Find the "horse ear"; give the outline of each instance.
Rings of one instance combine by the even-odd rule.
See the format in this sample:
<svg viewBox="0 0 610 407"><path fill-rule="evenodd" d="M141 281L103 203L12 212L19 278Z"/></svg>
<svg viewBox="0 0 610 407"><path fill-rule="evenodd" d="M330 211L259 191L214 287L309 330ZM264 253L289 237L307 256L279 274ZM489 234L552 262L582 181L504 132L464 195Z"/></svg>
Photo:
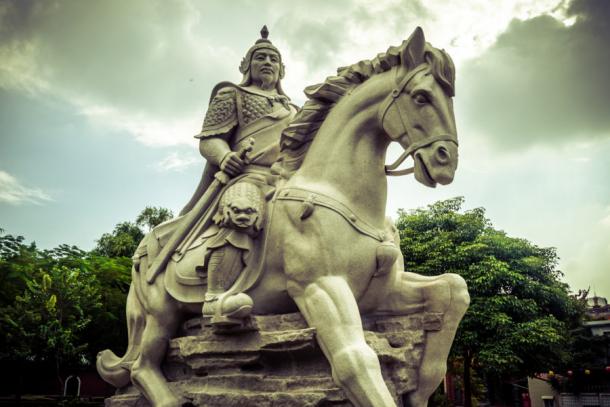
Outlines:
<svg viewBox="0 0 610 407"><path fill-rule="evenodd" d="M414 31L406 42L406 45L403 49L401 55L401 61L403 66L410 70L418 66L424 62L424 50L426 42L423 31L419 25Z"/></svg>

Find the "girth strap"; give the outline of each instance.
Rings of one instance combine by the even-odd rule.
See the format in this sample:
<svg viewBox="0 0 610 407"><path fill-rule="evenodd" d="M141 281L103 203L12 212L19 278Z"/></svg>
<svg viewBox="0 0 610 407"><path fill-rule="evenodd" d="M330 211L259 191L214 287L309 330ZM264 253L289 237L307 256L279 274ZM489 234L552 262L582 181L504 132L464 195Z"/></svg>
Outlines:
<svg viewBox="0 0 610 407"><path fill-rule="evenodd" d="M349 207L337 200L329 196L303 188L293 187L285 187L277 192L274 200L280 200L303 202L304 212L308 206L319 206L327 208L342 216L351 226L359 232L376 240L381 242L385 241L387 237L385 232L371 225L355 214ZM311 209L307 215L311 214Z"/></svg>

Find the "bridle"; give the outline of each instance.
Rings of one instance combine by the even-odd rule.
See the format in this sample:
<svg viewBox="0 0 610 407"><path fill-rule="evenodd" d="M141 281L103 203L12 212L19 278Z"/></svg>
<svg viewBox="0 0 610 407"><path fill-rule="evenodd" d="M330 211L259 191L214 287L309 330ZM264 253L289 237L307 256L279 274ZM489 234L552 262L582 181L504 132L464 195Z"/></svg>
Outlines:
<svg viewBox="0 0 610 407"><path fill-rule="evenodd" d="M407 158L418 150L439 141L448 141L457 144L457 139L455 135L449 134L441 134L432 136L411 144L403 152L392 164L385 166L386 175L391 176L398 176L410 174L414 172L414 167L410 167L402 170L396 170ZM424 63L415 68L406 74L398 84L386 97L380 105L379 116L379 122L383 126L383 122L389 109L405 90L410 81L420 72L429 68L429 65ZM402 104L396 104L403 129L402 133L395 139L400 139L405 136L408 136L408 115Z"/></svg>

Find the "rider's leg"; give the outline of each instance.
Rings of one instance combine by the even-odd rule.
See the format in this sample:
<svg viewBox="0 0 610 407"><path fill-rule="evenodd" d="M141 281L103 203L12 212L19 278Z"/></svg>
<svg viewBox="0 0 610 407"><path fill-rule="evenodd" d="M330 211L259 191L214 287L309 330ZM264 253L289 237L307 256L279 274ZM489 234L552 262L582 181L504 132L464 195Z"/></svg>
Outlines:
<svg viewBox="0 0 610 407"><path fill-rule="evenodd" d="M316 328L318 342L331 365L333 378L347 393L350 400L360 407L387 407L396 405L383 379L378 357L365 341L358 307L351 289L343 277L327 276L316 279L313 283L302 286L295 283L289 283L289 291L310 326Z"/></svg>
<svg viewBox="0 0 610 407"><path fill-rule="evenodd" d="M214 249L213 249L210 254L206 259L207 277L207 290L205 295L205 299L202 310L203 316L213 316L216 310L218 298L225 290L223 283L222 269L221 265L224 257L226 246Z"/></svg>
<svg viewBox="0 0 610 407"><path fill-rule="evenodd" d="M208 262L207 268L208 272L208 285L202 310L203 316L214 316L212 323L217 320L223 323L219 325L238 324L240 320L250 315L253 305L252 300L246 293L240 293L226 297L224 293L231 288L244 269L244 265L242 260L243 250L236 248L229 244L213 249L207 260Z"/></svg>

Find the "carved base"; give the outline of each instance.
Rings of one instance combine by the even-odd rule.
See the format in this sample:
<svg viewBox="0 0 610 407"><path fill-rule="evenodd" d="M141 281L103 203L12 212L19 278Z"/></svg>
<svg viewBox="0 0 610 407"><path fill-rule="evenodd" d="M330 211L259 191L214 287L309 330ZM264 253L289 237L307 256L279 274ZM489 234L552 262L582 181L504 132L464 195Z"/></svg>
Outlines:
<svg viewBox="0 0 610 407"><path fill-rule="evenodd" d="M315 341L315 328L308 328L300 313L271 316L253 316L249 325L243 327L240 333L216 333L199 318L187 321L184 325L184 336L171 340L164 370L173 391L196 406L327 406L351 406L344 393L332 380L330 366ZM384 378L398 405L402 405L402 395L417 388L417 371L422 357L426 331L440 329L442 318L440 314L421 313L408 316L364 318L363 322L366 340L379 356ZM116 395L106 400L106 407L141 406L150 405L132 385L117 391Z"/></svg>

